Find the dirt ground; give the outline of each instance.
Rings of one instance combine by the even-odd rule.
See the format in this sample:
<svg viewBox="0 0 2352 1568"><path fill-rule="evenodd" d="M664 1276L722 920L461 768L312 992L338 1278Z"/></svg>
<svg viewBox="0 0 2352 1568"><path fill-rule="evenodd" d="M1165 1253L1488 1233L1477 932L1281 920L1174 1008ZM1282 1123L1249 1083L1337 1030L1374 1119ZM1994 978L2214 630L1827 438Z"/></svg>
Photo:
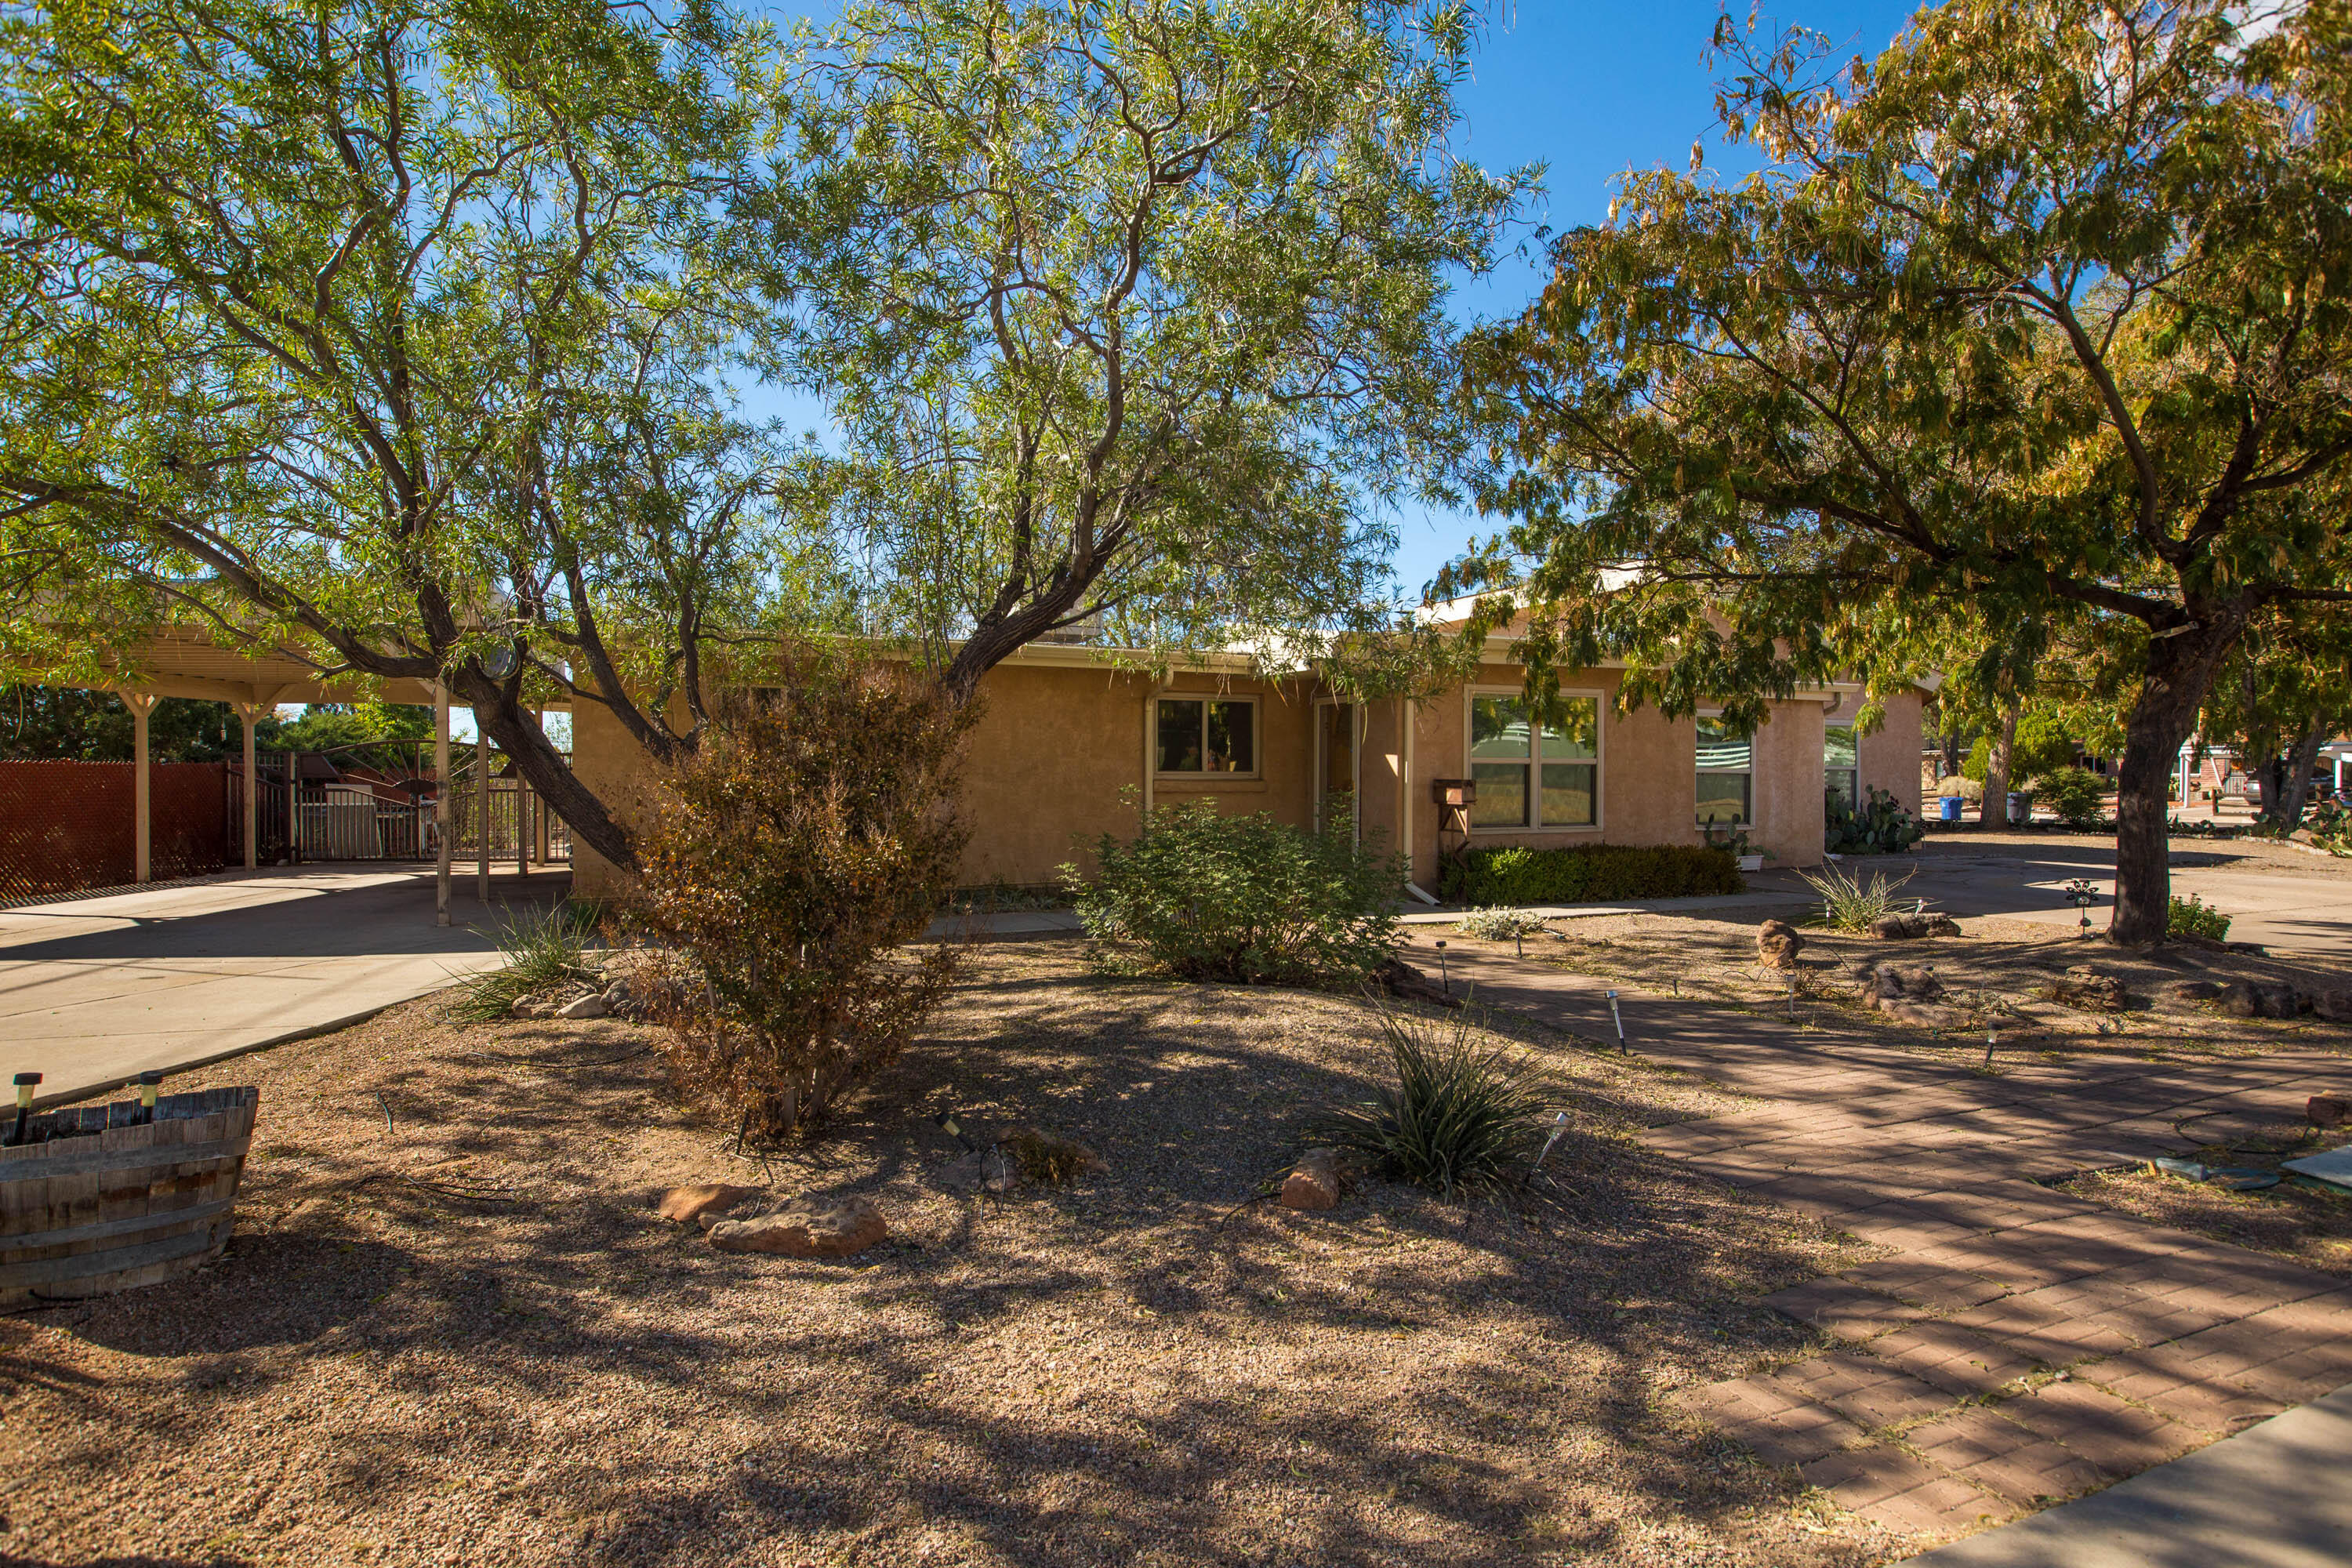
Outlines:
<svg viewBox="0 0 2352 1568"><path fill-rule="evenodd" d="M2352 879L2352 858L2338 857L2281 842L2247 837L2224 837L2181 834L2170 839L2169 864L2176 869L2269 870L2295 876ZM2112 865L2114 834L2077 834L2052 828L2020 832L1937 826L1901 857L1905 859L1953 856L2019 855L2040 856L2076 849L2100 852Z"/></svg>
<svg viewBox="0 0 2352 1568"><path fill-rule="evenodd" d="M2160 993L2168 981L2253 978L2285 981L2307 991L2344 989L2347 982L2339 965L2176 946L2136 952L2039 922L1989 918L1962 920L1960 936L1889 942L1803 926L1796 997L1790 998L1790 975L1758 965L1756 930L1765 917L1803 918L1804 907L1794 900L1786 910L1756 908L1690 915L1637 914L1556 921L1553 940L1526 944L1527 956L1650 991L1876 1033L1889 1043L1948 1052L1962 1038L1981 1044L1988 1023L1997 1027L2000 1048L2049 1051L2182 1049L2241 1052L2307 1045L2352 1047L2352 1029L2306 1015L2294 1020L2231 1018L2210 1003L2173 1001ZM1941 1031L1899 1023L1861 1005L1855 965L1883 960L1931 967L1959 1022ZM2132 1000L2121 1013L2098 1012L2050 999L2051 983L2079 964L2121 978Z"/></svg>
<svg viewBox="0 0 2352 1568"><path fill-rule="evenodd" d="M722 1128L677 1110L648 1030L620 1022L459 1024L433 998L174 1083L259 1083L262 1118L229 1256L180 1282L0 1320L0 1558L17 1563L550 1564L1869 1564L1902 1555L1901 1545L1660 1405L1663 1393L1801 1354L1809 1337L1754 1299L1859 1258L1809 1221L1753 1203L1633 1146L1630 1129L1736 1104L1692 1080L1522 1037L1572 1117L1557 1205L1455 1205L1378 1183L1323 1215L1251 1203L1289 1163L1307 1114L1386 1078L1386 1060L1361 1005L1328 994L1105 979L1062 942L985 949L935 1028L819 1147L756 1163L720 1152ZM650 1213L646 1193L675 1182L758 1181L781 1195L866 1193L886 1208L894 1241L844 1264L719 1254ZM949 1109L979 1124L1026 1122L1091 1144L1109 1168L1078 1185L984 1200L941 1190L936 1173L960 1151L930 1121Z"/></svg>

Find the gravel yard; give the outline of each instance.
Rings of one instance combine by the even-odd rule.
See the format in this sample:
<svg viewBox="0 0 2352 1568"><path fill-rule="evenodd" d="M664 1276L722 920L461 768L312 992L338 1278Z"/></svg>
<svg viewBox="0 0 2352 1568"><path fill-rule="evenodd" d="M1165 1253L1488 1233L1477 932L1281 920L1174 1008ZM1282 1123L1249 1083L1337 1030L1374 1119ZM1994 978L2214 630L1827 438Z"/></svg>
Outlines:
<svg viewBox="0 0 2352 1568"><path fill-rule="evenodd" d="M1330 995L1105 979L1061 942L982 949L932 1033L821 1144L761 1163L720 1152L724 1129L677 1109L648 1030L621 1022L459 1024L432 997L339 1034L231 1062L173 1085L258 1082L263 1112L229 1257L193 1277L141 1292L0 1319L0 1557L46 1563L154 1559L178 1563L1319 1563L1866 1564L1901 1555L1900 1544L1661 1406L1662 1393L1801 1353L1811 1341L1754 1298L1859 1258L1811 1222L1754 1203L1630 1145L1631 1128L1734 1106L1717 1090L1521 1033L1576 1119L1555 1204L1457 1206L1378 1184L1319 1215L1250 1202L1288 1166L1305 1115L1386 1077L1387 1061L1360 1004ZM714 1180L878 1200L895 1239L845 1264L722 1254L649 1212L653 1188ZM961 1152L930 1119L951 1109L977 1126L1028 1124L1090 1144L1109 1168L1076 1185L983 1199L942 1189L939 1171Z"/></svg>

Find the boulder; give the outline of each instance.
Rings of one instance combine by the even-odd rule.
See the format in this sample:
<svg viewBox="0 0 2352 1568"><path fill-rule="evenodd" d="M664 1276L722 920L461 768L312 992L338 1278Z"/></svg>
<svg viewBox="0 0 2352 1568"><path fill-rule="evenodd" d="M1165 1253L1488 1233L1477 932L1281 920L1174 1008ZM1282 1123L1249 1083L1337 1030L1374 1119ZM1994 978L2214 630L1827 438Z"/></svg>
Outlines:
<svg viewBox="0 0 2352 1568"><path fill-rule="evenodd" d="M2332 1023L2352 1025L2352 992L2339 989L2319 991L2304 994L2301 999L2305 1008L2322 1019Z"/></svg>
<svg viewBox="0 0 2352 1568"><path fill-rule="evenodd" d="M656 1211L662 1218L683 1225L703 1220L706 1227L719 1217L760 1194L760 1189L722 1184L701 1184L675 1187L663 1192L656 1203Z"/></svg>
<svg viewBox="0 0 2352 1568"><path fill-rule="evenodd" d="M2322 1128L2340 1127L2352 1119L2352 1100L2339 1096L2315 1095L2308 1098L2306 1108L2306 1118L2313 1126Z"/></svg>
<svg viewBox="0 0 2352 1568"><path fill-rule="evenodd" d="M1461 995L1450 994L1419 969L1392 956L1381 963L1372 973L1372 978L1388 994L1402 999L1428 1002L1452 1007L1463 1006L1464 999Z"/></svg>
<svg viewBox="0 0 2352 1568"><path fill-rule="evenodd" d="M1949 916L1937 911L1889 914L1871 922L1868 928L1868 934L1880 940L1913 940L1962 934L1959 925Z"/></svg>
<svg viewBox="0 0 2352 1568"><path fill-rule="evenodd" d="M511 1005L509 1011L512 1016L529 1019L545 1019L552 1014L552 1007L543 999L532 996L525 996L517 999Z"/></svg>
<svg viewBox="0 0 2352 1568"><path fill-rule="evenodd" d="M2050 983L2049 991L2053 1000L2084 1010L2120 1012L2128 1005L2129 997L2122 979L2089 965L2074 966Z"/></svg>
<svg viewBox="0 0 2352 1568"><path fill-rule="evenodd" d="M2300 999L2292 986L2277 980L2241 979L2225 985L2217 1001L2221 1011L2229 1016L2244 1018L2294 1018L2301 1014Z"/></svg>
<svg viewBox="0 0 2352 1568"><path fill-rule="evenodd" d="M1318 1148L1303 1155L1285 1179L1278 1198L1283 1206L1296 1210L1329 1210L1337 1207L1345 1187L1336 1151Z"/></svg>
<svg viewBox="0 0 2352 1568"><path fill-rule="evenodd" d="M951 1192L966 1193L980 1189L1003 1194L1024 1184L1026 1178L1019 1162L1003 1143L992 1143L981 1151L966 1153L940 1167L934 1176L941 1186Z"/></svg>
<svg viewBox="0 0 2352 1568"><path fill-rule="evenodd" d="M1774 919L1763 921L1758 931L1759 963L1764 967L1780 971L1793 971L1798 967L1797 956L1803 947L1803 938L1795 926L1786 921Z"/></svg>
<svg viewBox="0 0 2352 1568"><path fill-rule="evenodd" d="M2187 1003L2212 1002L2222 994L2226 987L2220 983L2207 979L2184 979L2167 983L2158 989L2158 995L2168 1000Z"/></svg>
<svg viewBox="0 0 2352 1568"><path fill-rule="evenodd" d="M607 1016L609 1011L602 996L593 993L575 998L555 1009L554 1017L569 1020L588 1020Z"/></svg>
<svg viewBox="0 0 2352 1568"><path fill-rule="evenodd" d="M775 1213L746 1220L724 1221L709 1228L710 1245L721 1251L768 1253L800 1258L839 1258L856 1255L887 1239L890 1232L880 1208L870 1199L860 1196L828 1204L809 1202L793 1204Z"/></svg>
<svg viewBox="0 0 2352 1568"><path fill-rule="evenodd" d="M1930 967L1880 962L1857 966L1854 973L1861 984L1860 997L1863 1006L1899 1021L1929 1027L1949 1026L1960 1021L1954 1010L1937 1005L1946 992Z"/></svg>

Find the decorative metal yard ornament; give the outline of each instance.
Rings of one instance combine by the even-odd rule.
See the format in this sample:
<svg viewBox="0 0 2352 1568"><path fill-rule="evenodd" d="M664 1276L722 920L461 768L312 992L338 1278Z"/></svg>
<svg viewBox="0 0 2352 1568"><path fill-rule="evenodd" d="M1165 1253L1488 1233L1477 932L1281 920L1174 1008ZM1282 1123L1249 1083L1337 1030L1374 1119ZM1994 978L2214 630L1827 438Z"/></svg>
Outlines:
<svg viewBox="0 0 2352 1568"><path fill-rule="evenodd" d="M2079 924L2082 931L2087 934L2092 925L2087 910L2096 903L2097 894L2095 885L2090 879L2078 878L2068 881L2063 888L2063 896L2068 902L2081 911Z"/></svg>
<svg viewBox="0 0 2352 1568"><path fill-rule="evenodd" d="M14 1079L16 1093L16 1113L11 1136L8 1141L12 1145L23 1143L34 1096L34 1089L42 1081L43 1076L40 1072L17 1072Z"/></svg>
<svg viewBox="0 0 2352 1568"><path fill-rule="evenodd" d="M1624 1028L1619 1005L1618 992L1612 989L1606 993L1620 1047L1621 1055L1629 1054Z"/></svg>

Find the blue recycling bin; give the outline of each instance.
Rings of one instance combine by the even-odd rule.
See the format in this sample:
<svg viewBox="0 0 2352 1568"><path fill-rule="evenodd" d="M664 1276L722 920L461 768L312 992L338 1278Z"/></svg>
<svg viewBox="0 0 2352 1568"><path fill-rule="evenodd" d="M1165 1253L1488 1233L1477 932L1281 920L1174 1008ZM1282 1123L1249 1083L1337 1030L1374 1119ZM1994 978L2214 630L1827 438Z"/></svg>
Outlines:
<svg viewBox="0 0 2352 1568"><path fill-rule="evenodd" d="M1958 795L1939 796L1940 820L1948 823L1956 823L1961 821L1965 797Z"/></svg>

